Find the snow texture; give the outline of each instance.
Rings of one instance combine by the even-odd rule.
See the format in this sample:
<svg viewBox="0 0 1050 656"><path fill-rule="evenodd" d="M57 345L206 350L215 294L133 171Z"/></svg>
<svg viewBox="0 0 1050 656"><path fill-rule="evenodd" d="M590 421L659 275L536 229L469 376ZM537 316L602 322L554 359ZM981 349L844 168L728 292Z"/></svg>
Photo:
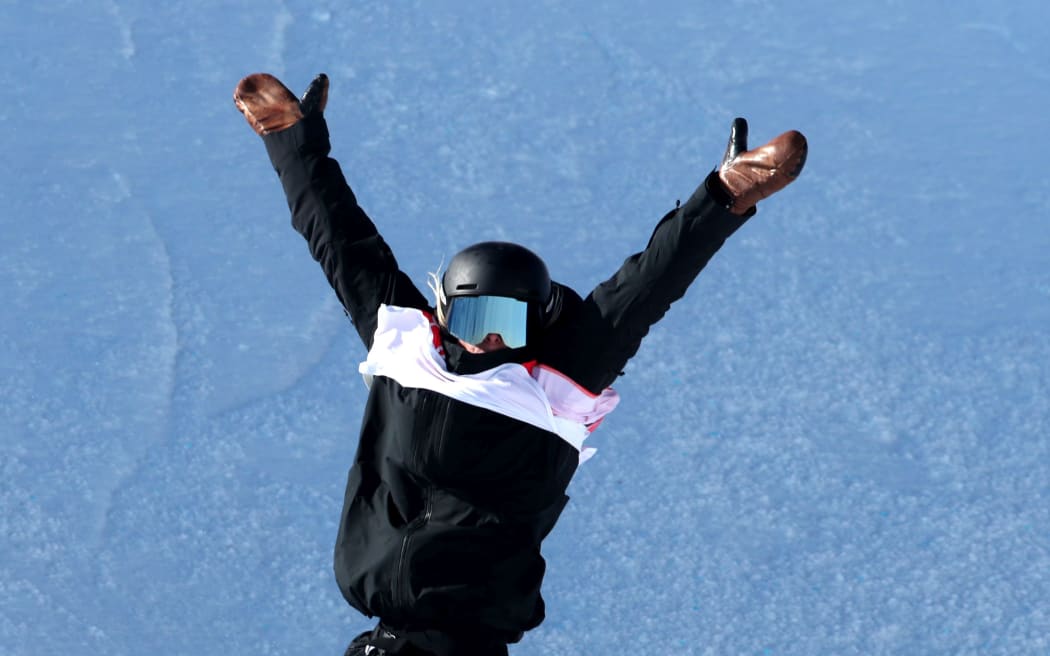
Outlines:
<svg viewBox="0 0 1050 656"><path fill-rule="evenodd" d="M289 219L265 151L230 101L236 81L250 72L271 71L298 91L319 71L332 76L329 117L335 152L359 197L418 284L462 246L485 239L517 240L542 254L557 278L585 292L645 244L654 222L718 163L733 116L750 119L753 145L793 127L808 135L812 151L805 173L738 232L653 333L616 387L624 401L592 439L601 452L573 480L571 504L546 544L548 617L511 654L1049 654L1050 648L1050 185L1046 171L1046 108L1050 106L1050 12L1044 2L802 2L736 1L339 2L294 0L0 2L1 159L0 177L0 654L340 654L351 636L372 624L345 606L332 579L331 551L366 388L355 373L364 352Z"/></svg>

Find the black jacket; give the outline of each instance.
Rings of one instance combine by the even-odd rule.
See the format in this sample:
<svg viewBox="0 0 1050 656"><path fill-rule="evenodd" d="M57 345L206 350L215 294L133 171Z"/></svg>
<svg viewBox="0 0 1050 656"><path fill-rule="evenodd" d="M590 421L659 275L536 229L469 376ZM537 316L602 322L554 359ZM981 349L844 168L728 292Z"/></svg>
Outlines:
<svg viewBox="0 0 1050 656"><path fill-rule="evenodd" d="M539 545L552 528L569 498L564 494L578 464L579 452L557 435L495 412L378 376L371 386L354 463L350 471L335 553L335 572L341 591L353 607L419 639L415 642L443 653L481 651L469 645L513 643L544 619L544 606L540 591L545 565ZM685 204L662 217L645 249L627 259L617 272L584 298L566 288L562 311L537 344L480 355L467 354L447 333L443 340L449 372L476 373L506 362L538 361L559 371L597 395L613 382L650 328L684 292L717 249L748 217L728 213L708 178ZM431 311L431 303L400 270L392 252L356 200L336 161L329 157L330 142L324 117L310 116L289 129L263 138L286 194L295 229L303 235L367 348L372 347L380 304Z"/></svg>

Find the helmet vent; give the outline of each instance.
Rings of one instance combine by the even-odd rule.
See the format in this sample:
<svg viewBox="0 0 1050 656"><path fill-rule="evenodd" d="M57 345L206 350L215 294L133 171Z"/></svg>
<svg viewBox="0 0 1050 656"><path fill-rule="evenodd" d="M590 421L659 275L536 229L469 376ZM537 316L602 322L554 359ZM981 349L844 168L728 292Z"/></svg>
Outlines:
<svg viewBox="0 0 1050 656"><path fill-rule="evenodd" d="M551 286L549 273L543 261L533 252L522 246L508 242L481 242L462 250L453 257L442 277L441 284L446 297L449 301L456 296L500 296L528 302L544 303L549 299Z"/></svg>

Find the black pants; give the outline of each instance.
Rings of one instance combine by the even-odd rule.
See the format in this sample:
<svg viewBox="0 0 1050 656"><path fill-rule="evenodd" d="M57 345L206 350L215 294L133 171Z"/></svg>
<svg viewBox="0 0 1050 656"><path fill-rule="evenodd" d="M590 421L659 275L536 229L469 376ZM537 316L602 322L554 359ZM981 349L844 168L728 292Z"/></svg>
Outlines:
<svg viewBox="0 0 1050 656"><path fill-rule="evenodd" d="M372 651L368 656L508 656L507 646L503 643L486 643L454 637L444 633L435 631L407 631L393 630L380 623L372 631L361 634L351 642L344 656L366 656L366 647L371 646L383 651Z"/></svg>

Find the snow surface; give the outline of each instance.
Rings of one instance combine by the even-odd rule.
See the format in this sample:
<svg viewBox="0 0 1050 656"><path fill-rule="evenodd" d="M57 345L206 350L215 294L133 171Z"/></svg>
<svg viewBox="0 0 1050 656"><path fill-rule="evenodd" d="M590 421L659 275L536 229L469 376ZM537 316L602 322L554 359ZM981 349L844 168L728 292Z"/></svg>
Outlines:
<svg viewBox="0 0 1050 656"><path fill-rule="evenodd" d="M546 544L548 620L511 654L1050 654L1050 186L1046 171L1046 109L1050 104L1050 11L1043 1L706 2L613 0L464 3L449 0L339 3L297 0L32 2L0 0L0 130L0 299L0 654L340 654L350 637L372 624L344 605L331 575L331 551L365 391L355 369L364 352L296 232L262 147L231 104L232 89L243 74L269 70L298 91L320 70L333 79L328 113L336 155L362 201L416 282L469 242L497 238L522 242L545 256L557 278L586 292L644 244L655 221L716 165L733 116L749 117L754 145L792 127L808 134L812 152L805 174L736 234L651 336L616 387L625 400L594 437L600 454L581 469L570 490L574 499Z"/></svg>

